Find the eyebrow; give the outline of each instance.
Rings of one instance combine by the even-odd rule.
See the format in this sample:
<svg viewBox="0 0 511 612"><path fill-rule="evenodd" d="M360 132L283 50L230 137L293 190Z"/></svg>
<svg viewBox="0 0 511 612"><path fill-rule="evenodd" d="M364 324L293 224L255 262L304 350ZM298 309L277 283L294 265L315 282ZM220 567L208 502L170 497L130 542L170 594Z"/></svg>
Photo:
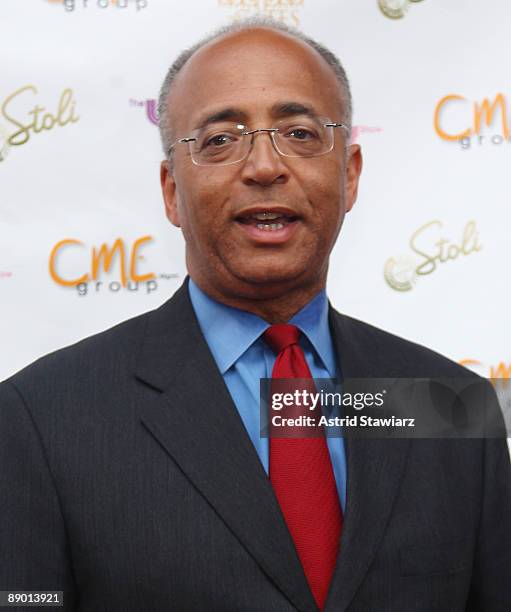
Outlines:
<svg viewBox="0 0 511 612"><path fill-rule="evenodd" d="M223 121L230 121L245 122L247 118L246 113L240 109L230 107L215 112L202 119L198 125L196 129L201 129L212 123L215 123Z"/></svg>
<svg viewBox="0 0 511 612"><path fill-rule="evenodd" d="M312 105L291 101L285 101L287 102L278 103L272 106L271 110L271 114L277 118L295 115L305 115L313 118L317 118L318 114Z"/></svg>
<svg viewBox="0 0 511 612"><path fill-rule="evenodd" d="M305 115L316 119L319 115L311 105L293 101L286 101L274 104L270 110L271 115L277 118L281 118L296 115ZM224 121L235 121L241 123L246 124L248 117L247 113L240 109L235 107L228 107L212 113L200 121L196 129L202 129L208 125Z"/></svg>

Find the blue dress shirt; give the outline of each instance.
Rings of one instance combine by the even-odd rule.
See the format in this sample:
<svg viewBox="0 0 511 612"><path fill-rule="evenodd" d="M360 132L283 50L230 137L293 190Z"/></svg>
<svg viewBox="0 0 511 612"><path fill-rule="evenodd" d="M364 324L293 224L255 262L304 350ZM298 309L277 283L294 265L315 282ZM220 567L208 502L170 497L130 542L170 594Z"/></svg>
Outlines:
<svg viewBox="0 0 511 612"><path fill-rule="evenodd" d="M276 355L261 336L270 324L254 314L224 305L210 298L190 279L189 284L190 298L201 329L230 393L250 438L267 474L269 463L269 439L260 435L260 378L271 378ZM328 303L325 291L321 291L288 322L297 326L302 332L300 342L313 378L338 378L338 369L328 323ZM343 437L326 437L341 505L344 513L346 501L346 463Z"/></svg>

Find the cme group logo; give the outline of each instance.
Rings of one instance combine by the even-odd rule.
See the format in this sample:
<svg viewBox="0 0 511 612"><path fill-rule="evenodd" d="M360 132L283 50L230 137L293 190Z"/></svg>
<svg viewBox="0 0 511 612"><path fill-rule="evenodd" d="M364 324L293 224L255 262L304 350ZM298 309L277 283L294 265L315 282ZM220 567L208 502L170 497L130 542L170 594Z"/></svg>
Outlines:
<svg viewBox="0 0 511 612"><path fill-rule="evenodd" d="M101 9L136 9L137 12L148 7L148 0L46 0L46 2L56 5L61 5L67 12L73 12L77 9L88 9L89 7Z"/></svg>
<svg viewBox="0 0 511 612"><path fill-rule="evenodd" d="M391 19L400 19L404 17L407 13L410 7L410 5L419 2L423 0L378 0L378 5L382 13L387 17Z"/></svg>
<svg viewBox="0 0 511 612"><path fill-rule="evenodd" d="M16 89L0 99L0 162L6 159L8 153L12 153L12 147L18 147L26 144L34 137L39 137L40 134L75 124L79 119L76 108L76 102L73 90L65 87L60 93L55 92L52 96L42 96L36 86L29 84Z"/></svg>
<svg viewBox="0 0 511 612"><path fill-rule="evenodd" d="M222 9L228 9L228 16L233 21L238 21L250 17L258 15L269 17L295 27L300 26L300 12L305 3L305 0L218 0L218 6Z"/></svg>
<svg viewBox="0 0 511 612"><path fill-rule="evenodd" d="M438 137L445 142L457 142L464 151L477 146L500 146L511 143L511 106L503 93L498 93L492 97L488 96L481 99L471 99L459 93L453 93L442 97L438 102L434 111L434 128Z"/></svg>
<svg viewBox="0 0 511 612"><path fill-rule="evenodd" d="M62 287L72 288L82 297L92 293L127 293L142 292L149 294L157 290L161 282L180 277L175 273L158 274L152 270L143 252L153 240L152 236L144 235L131 242L118 237L112 244L106 243L90 246L75 238L66 238L56 243L51 250L48 261L49 274L54 283Z"/></svg>
<svg viewBox="0 0 511 612"><path fill-rule="evenodd" d="M492 380L502 379L504 381L510 381L511 377L511 361L507 363L505 361L501 361L496 365L492 364L488 365L476 359L470 358L459 360L460 364L473 370L477 373Z"/></svg>
<svg viewBox="0 0 511 612"><path fill-rule="evenodd" d="M390 257L384 264L384 278L388 286L396 291L405 292L412 290L419 278L432 274L440 267L479 252L482 247L479 238L476 222L472 220L467 222L458 234L456 239L451 238L452 232L447 233L442 222L438 220L432 220L418 228L411 236L409 240L410 253Z"/></svg>
<svg viewBox="0 0 511 612"><path fill-rule="evenodd" d="M508 433L508 437L511 437L511 362L501 361L497 364L489 365L476 359L469 358L460 360L459 363L464 366L489 379L495 390L504 418Z"/></svg>

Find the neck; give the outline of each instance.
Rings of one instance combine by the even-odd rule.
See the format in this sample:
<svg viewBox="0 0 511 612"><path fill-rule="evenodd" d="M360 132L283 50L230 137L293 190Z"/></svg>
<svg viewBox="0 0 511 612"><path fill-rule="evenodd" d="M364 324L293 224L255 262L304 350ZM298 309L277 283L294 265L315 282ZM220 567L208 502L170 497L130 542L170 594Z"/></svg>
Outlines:
<svg viewBox="0 0 511 612"><path fill-rule="evenodd" d="M202 283L200 279L192 277L197 286L210 297L218 302L256 315L271 324L286 323L321 291L326 287L324 278L306 286L283 289L281 283L278 291L273 287L266 285L252 285L248 290L237 293L222 291L211 285Z"/></svg>

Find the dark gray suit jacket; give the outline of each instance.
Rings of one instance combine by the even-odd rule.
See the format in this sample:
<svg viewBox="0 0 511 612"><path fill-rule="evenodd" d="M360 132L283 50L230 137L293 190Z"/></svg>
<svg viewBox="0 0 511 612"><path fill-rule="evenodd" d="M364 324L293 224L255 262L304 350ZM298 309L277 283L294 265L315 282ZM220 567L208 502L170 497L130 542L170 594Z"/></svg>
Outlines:
<svg viewBox="0 0 511 612"><path fill-rule="evenodd" d="M185 285L160 308L47 356L0 385L0 589L64 589L65 609L92 612L226 611L233 612L312 612L316 608L269 482L196 321ZM357 612L455 612L460 611L509 612L511 608L511 474L506 440L379 440L347 440L347 505L339 555L326 610ZM343 374L347 377L468 376L467 370L428 350L331 310L330 325Z"/></svg>

